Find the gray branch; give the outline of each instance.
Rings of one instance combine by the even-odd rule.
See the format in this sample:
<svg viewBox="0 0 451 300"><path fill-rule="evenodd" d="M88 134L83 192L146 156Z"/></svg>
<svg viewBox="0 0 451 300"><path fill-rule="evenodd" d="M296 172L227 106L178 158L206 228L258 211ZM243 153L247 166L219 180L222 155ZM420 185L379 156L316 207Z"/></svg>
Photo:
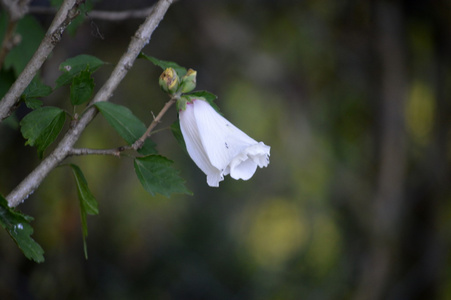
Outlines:
<svg viewBox="0 0 451 300"><path fill-rule="evenodd" d="M121 148L107 149L101 149L81 148L72 148L67 154L67 156L73 156L94 155L110 155L118 157L120 157L122 150Z"/></svg>
<svg viewBox="0 0 451 300"><path fill-rule="evenodd" d="M30 195L40 184L52 169L61 163L71 152L75 143L79 138L81 134L98 112L93 105L95 103L109 100L116 88L125 76L144 46L148 44L152 34L165 14L167 10L172 3L172 0L160 0L155 6L152 12L140 27L132 38L127 50L123 55L113 71L109 78L98 92L90 103L90 107L82 116L67 132L63 138L51 154L47 157L7 196L8 203L10 207L15 207Z"/></svg>
<svg viewBox="0 0 451 300"><path fill-rule="evenodd" d="M28 11L29 7L29 4L31 0L0 0L0 2L7 12L8 12L10 19L11 23L21 19Z"/></svg>
<svg viewBox="0 0 451 300"><path fill-rule="evenodd" d="M30 61L6 94L0 102L0 122L11 114L20 98L21 95L26 88L37 73L55 46L61 38L62 34L73 18L77 17L78 11L78 5L85 0L65 0L55 17L44 38L36 51Z"/></svg>
<svg viewBox="0 0 451 300"><path fill-rule="evenodd" d="M108 21L117 21L115 22L123 21L129 19L134 19L145 18L153 11L154 5L146 8L133 10L117 11L106 11L94 10L87 12L87 18ZM36 14L53 14L57 11L52 7L47 7L33 6L29 8L29 13Z"/></svg>

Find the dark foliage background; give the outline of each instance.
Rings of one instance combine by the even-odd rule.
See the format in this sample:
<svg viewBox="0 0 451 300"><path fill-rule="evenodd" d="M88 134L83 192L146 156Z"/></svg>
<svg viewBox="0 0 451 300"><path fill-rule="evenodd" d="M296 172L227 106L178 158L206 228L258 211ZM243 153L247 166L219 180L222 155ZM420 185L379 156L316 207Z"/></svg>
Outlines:
<svg viewBox="0 0 451 300"><path fill-rule="evenodd" d="M198 70L198 87L219 95L217 103L226 117L251 136L271 146L271 164L247 182L226 179L218 189L208 188L204 175L180 148L168 129L153 135L161 153L174 161L195 196L152 197L144 191L134 173L131 159L108 157L81 157L71 159L83 169L91 189L99 202L100 216L89 217L88 260L84 259L77 195L70 169L55 169L44 183L19 209L34 217L34 237L46 251L46 263L36 264L27 260L4 231L0 232L0 299L451 299L450 235L451 225L450 161L451 157L451 5L449 1L360 1L350 0L254 1L187 0L174 3L144 53ZM54 86L60 62L79 54L91 54L112 64L96 72L96 87L101 87L142 20L116 22L92 20L88 17L73 35L65 35L44 67L42 75L46 84ZM126 105L148 125L167 99L158 86L159 69L144 60L138 60L111 100ZM5 195L39 162L34 148L28 147L16 127L2 124L0 128L0 193ZM82 136L79 147L106 148L122 145L123 141L99 115ZM94 1L95 10L124 10L148 7L153 1L110 1ZM61 89L44 100L45 105L56 105L69 109L68 90ZM177 118L175 110L165 116L160 128L166 128ZM52 16L34 15L46 29ZM17 112L18 120L28 112L22 107ZM33 1L31 5L46 5L46 1Z"/></svg>

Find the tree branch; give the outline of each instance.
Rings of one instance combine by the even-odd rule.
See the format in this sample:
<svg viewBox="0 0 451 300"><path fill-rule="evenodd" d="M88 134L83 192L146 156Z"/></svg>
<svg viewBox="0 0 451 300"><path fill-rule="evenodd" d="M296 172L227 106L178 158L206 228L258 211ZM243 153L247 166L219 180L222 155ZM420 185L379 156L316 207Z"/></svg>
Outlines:
<svg viewBox="0 0 451 300"><path fill-rule="evenodd" d="M154 119L143 135L132 145L132 149L136 150L140 149L143 145L145 141L150 135L152 131L161 120L163 116L172 105L176 102L176 98L174 97L168 101L159 113Z"/></svg>
<svg viewBox="0 0 451 300"><path fill-rule="evenodd" d="M109 78L91 101L90 106L75 124L70 128L52 153L48 156L7 196L8 204L10 207L14 207L21 203L26 197L36 189L52 169L54 168L68 156L75 143L79 138L82 132L95 116L98 111L93 105L95 103L109 100L116 88L125 76L144 46L148 43L152 34L165 14L167 10L172 3L172 0L160 0L156 5L150 16L149 15L132 38L127 50L120 59Z"/></svg>
<svg viewBox="0 0 451 300"><path fill-rule="evenodd" d="M2 68L6 57L13 47L15 47L20 41L20 37L17 35L15 35L16 25L17 25L17 21L13 21L11 19L8 23L4 38L1 45L0 54L0 71Z"/></svg>
<svg viewBox="0 0 451 300"><path fill-rule="evenodd" d="M103 20L108 21L123 21L128 19L139 18L144 18L148 16L153 10L154 6L151 6L146 8L133 10L119 11L105 11L93 10L87 13L87 17L91 19ZM29 8L29 13L40 14L53 14L56 12L54 8L50 7L45 7L33 6Z"/></svg>
<svg viewBox="0 0 451 300"><path fill-rule="evenodd" d="M11 114L20 98L21 95L34 77L55 46L60 40L63 33L72 20L78 15L78 5L86 0L65 0L49 28L43 40L23 71L0 102L0 122Z"/></svg>
<svg viewBox="0 0 451 300"><path fill-rule="evenodd" d="M73 148L68 151L67 156L73 156L92 155L110 155L118 157L120 157L121 152L123 151L123 147L118 147L120 148L108 149L100 149L80 148Z"/></svg>
<svg viewBox="0 0 451 300"><path fill-rule="evenodd" d="M164 115L172 105L176 102L177 98L174 97L169 100L162 109L149 126L144 134L133 144L129 146L121 146L116 148L110 149L101 149L79 148L73 148L68 152L68 156L96 155L111 155L119 157L122 152L130 150L134 150L136 151L142 147L146 139L149 138L152 133L154 133L153 129L155 128L157 124L161 122L161 120Z"/></svg>
<svg viewBox="0 0 451 300"><path fill-rule="evenodd" d="M0 0L3 7L8 13L9 17L7 28L1 45L0 54L0 71L2 67L5 59L10 50L17 45L20 41L20 36L16 35L15 34L16 27L19 20L27 13L29 6L30 0L17 1L7 0Z"/></svg>
<svg viewBox="0 0 451 300"><path fill-rule="evenodd" d="M21 19L28 12L30 0L1 0L0 2L4 8L8 13L10 17L10 22L15 22Z"/></svg>

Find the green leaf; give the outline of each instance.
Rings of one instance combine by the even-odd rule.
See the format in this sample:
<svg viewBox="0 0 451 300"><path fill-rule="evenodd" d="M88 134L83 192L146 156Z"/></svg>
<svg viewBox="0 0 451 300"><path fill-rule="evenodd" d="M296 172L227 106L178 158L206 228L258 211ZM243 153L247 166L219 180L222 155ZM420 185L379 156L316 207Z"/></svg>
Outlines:
<svg viewBox="0 0 451 300"><path fill-rule="evenodd" d="M52 88L44 84L40 81L38 77L35 77L25 90L22 95L22 97L27 107L34 110L42 106L43 105L42 101L41 101L36 98L39 98L47 96L53 91Z"/></svg>
<svg viewBox="0 0 451 300"><path fill-rule="evenodd" d="M89 188L86 180L80 168L76 165L70 164L75 178L80 206L81 219L83 240L85 257L87 260L88 256L87 251L86 237L88 236L87 219L87 214L93 215L97 215L99 213L98 208L98 204L96 200L91 192Z"/></svg>
<svg viewBox="0 0 451 300"><path fill-rule="evenodd" d="M147 129L143 122L140 120L126 107L108 102L100 102L95 104L96 106L108 122L119 134L130 146L143 135ZM155 148L155 144L150 139L146 139L146 140L142 148L137 151L143 155L153 154L157 153Z"/></svg>
<svg viewBox="0 0 451 300"><path fill-rule="evenodd" d="M51 94L52 90L52 88L44 84L38 79L36 78L29 84L21 96L26 99L34 98L38 98L45 97Z"/></svg>
<svg viewBox="0 0 451 300"><path fill-rule="evenodd" d="M65 112L57 107L43 107L33 111L24 117L20 123L22 135L27 141L25 145L37 146L38 156L42 158L44 150L56 139L64 125L65 119Z"/></svg>
<svg viewBox="0 0 451 300"><path fill-rule="evenodd" d="M80 55L75 57L68 59L64 62L60 64L59 68L63 73L56 81L56 86L59 87L71 83L74 77L75 77L83 71L88 70L92 72L96 71L97 69L105 63L101 60L93 56L87 55Z"/></svg>
<svg viewBox="0 0 451 300"><path fill-rule="evenodd" d="M33 232L33 227L28 223L34 219L30 216L25 215L8 207L7 201L4 197L0 195L0 223L3 227L13 239L18 246L22 251L27 258L39 263L43 262L44 260L43 254L44 252L41 246L32 239L31 236Z"/></svg>
<svg viewBox="0 0 451 300"><path fill-rule="evenodd" d="M186 146L183 135L181 131L180 124L179 120L177 120L170 126L171 131L179 144L186 153L188 154L186 147Z"/></svg>
<svg viewBox="0 0 451 300"><path fill-rule="evenodd" d="M50 0L50 4L55 7L58 8L62 4L64 0Z"/></svg>
<svg viewBox="0 0 451 300"><path fill-rule="evenodd" d="M34 98L25 98L25 105L29 108L33 110L37 109L43 105L43 102L41 100Z"/></svg>
<svg viewBox="0 0 451 300"><path fill-rule="evenodd" d="M220 110L218 106L216 105L214 101L218 98L217 96L207 91L203 90L199 91L196 91L191 93L185 94L188 96L198 98L203 98L218 112L220 112Z"/></svg>
<svg viewBox="0 0 451 300"><path fill-rule="evenodd" d="M178 175L178 171L172 168L173 162L163 156L157 155L151 155L147 156L134 159L134 165L137 176L145 190L153 196L157 193L164 195L168 197L173 193L182 193L192 195L192 193L185 187L184 180Z"/></svg>
<svg viewBox="0 0 451 300"><path fill-rule="evenodd" d="M4 64L4 68L7 69L12 68L17 76L21 73L35 52L44 37L45 33L41 26L33 16L27 15L19 21L16 28L16 33L21 36L21 41L17 46L13 47L5 59Z"/></svg>
<svg viewBox="0 0 451 300"><path fill-rule="evenodd" d="M168 68L172 68L176 71L178 76L181 77L185 75L187 71L186 68L183 67L174 62L160 60L154 57L145 55L145 54L141 52L138 57L139 58L144 58L148 60L154 64L155 65L163 69L164 70Z"/></svg>
<svg viewBox="0 0 451 300"><path fill-rule="evenodd" d="M94 88L94 80L91 76L92 72L89 71L89 67L88 69L82 71L77 75L73 78L70 90L70 97L72 105L78 105L82 104L86 102L91 98Z"/></svg>

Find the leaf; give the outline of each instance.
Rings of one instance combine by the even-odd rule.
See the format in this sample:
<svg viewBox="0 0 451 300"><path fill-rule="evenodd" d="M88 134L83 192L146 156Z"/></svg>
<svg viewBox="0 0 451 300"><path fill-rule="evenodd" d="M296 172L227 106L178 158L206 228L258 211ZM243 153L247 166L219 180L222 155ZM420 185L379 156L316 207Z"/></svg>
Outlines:
<svg viewBox="0 0 451 300"><path fill-rule="evenodd" d="M23 98L27 99L34 98L38 98L45 97L51 94L52 90L52 88L51 87L44 84L38 79L34 79L27 87L24 91L22 95Z"/></svg>
<svg viewBox="0 0 451 300"><path fill-rule="evenodd" d="M134 159L134 165L137 176L145 190L153 196L157 193L164 195L168 197L173 193L182 193L192 195L192 193L185 187L184 180L178 175L178 171L172 168L173 161L159 155L150 155L147 156Z"/></svg>
<svg viewBox="0 0 451 300"><path fill-rule="evenodd" d="M87 219L87 214L93 215L97 215L99 213L98 208L98 204L96 200L91 192L89 188L86 180L80 168L76 165L70 164L75 178L80 206L81 220L83 241L84 247L85 258L88 259L86 237L88 236Z"/></svg>
<svg viewBox="0 0 451 300"><path fill-rule="evenodd" d="M105 63L101 60L93 56L87 55L78 55L78 56L68 59L64 62L60 64L59 68L64 74L60 75L56 81L56 86L59 87L71 83L74 77L76 76L84 70L88 70L92 72L96 71L97 69Z"/></svg>
<svg viewBox="0 0 451 300"><path fill-rule="evenodd" d="M64 0L50 0L50 4L55 7L58 8L62 4Z"/></svg>
<svg viewBox="0 0 451 300"><path fill-rule="evenodd" d="M16 28L16 34L19 34L21 37L21 42L11 50L5 59L4 64L4 68L7 69L12 68L17 76L21 73L35 52L44 37L45 33L41 26L33 16L27 15L19 21Z"/></svg>
<svg viewBox="0 0 451 300"><path fill-rule="evenodd" d="M43 102L41 100L34 98L25 98L25 105L29 108L33 110L37 109L43 105Z"/></svg>
<svg viewBox="0 0 451 300"><path fill-rule="evenodd" d="M70 97L72 105L79 105L84 103L88 101L91 97L93 93L94 87L94 80L91 76L92 72L89 71L89 67L88 69L82 71L77 75L73 78L70 90Z"/></svg>
<svg viewBox="0 0 451 300"><path fill-rule="evenodd" d="M180 124L179 120L176 120L170 127L171 131L179 144L185 152L186 153L188 154L186 147L186 146L183 135L181 131Z"/></svg>
<svg viewBox="0 0 451 300"><path fill-rule="evenodd" d="M65 119L65 112L57 107L43 107L33 111L24 117L20 123L22 135L27 141L24 145L37 146L38 156L42 158L44 150L56 139L64 125Z"/></svg>
<svg viewBox="0 0 451 300"><path fill-rule="evenodd" d="M27 258L39 263L43 262L44 260L43 254L44 252L41 246L32 239L31 236L33 232L33 227L28 223L34 219L30 216L25 215L8 207L7 201L4 197L0 195L0 223L3 227L13 239L14 241L22 251Z"/></svg>
<svg viewBox="0 0 451 300"><path fill-rule="evenodd" d="M146 131L146 127L142 121L140 120L126 107L108 102L100 102L95 104L96 106L108 122L130 146L143 135ZM146 140L142 148L137 151L143 155L153 154L157 153L155 148L155 144L150 139L146 139Z"/></svg>
<svg viewBox="0 0 451 300"><path fill-rule="evenodd" d="M185 94L191 97L199 97L204 98L217 112L221 112L219 108L214 101L218 98L217 96L207 91L203 90L199 91L196 91L191 93Z"/></svg>
<svg viewBox="0 0 451 300"><path fill-rule="evenodd" d="M52 88L44 84L43 84L36 76L23 92L22 97L27 107L34 110L42 106L43 105L42 101L38 100L37 98L45 97L46 96L50 95L53 90L52 89Z"/></svg>
<svg viewBox="0 0 451 300"><path fill-rule="evenodd" d="M183 67L174 62L160 60L154 57L145 55L145 54L141 52L138 57L139 58L144 58L148 60L154 64L154 65L158 66L164 70L168 68L172 68L176 71L178 76L181 77L187 73L187 69Z"/></svg>

